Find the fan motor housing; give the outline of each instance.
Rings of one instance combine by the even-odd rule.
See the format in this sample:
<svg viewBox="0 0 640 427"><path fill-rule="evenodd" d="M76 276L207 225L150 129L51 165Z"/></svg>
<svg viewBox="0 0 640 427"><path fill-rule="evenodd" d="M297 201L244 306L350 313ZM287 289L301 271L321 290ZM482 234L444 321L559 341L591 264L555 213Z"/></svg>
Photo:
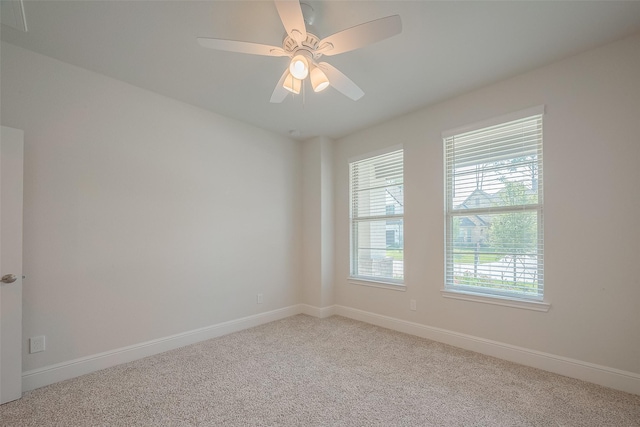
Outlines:
<svg viewBox="0 0 640 427"><path fill-rule="evenodd" d="M315 60L322 54L316 54L316 50L320 41L319 37L311 33L307 32L307 37L303 42L301 48L293 38L286 34L283 40L283 50L293 56L300 51L308 51Z"/></svg>

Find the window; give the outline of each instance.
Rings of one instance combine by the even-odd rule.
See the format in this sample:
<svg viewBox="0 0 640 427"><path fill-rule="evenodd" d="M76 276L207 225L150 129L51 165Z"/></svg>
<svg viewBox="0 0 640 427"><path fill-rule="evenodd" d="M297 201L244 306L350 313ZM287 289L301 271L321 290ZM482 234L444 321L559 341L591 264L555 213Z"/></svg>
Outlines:
<svg viewBox="0 0 640 427"><path fill-rule="evenodd" d="M498 123L443 134L445 149L445 291L450 291L501 298L539 301L543 300L543 236L542 107L516 114Z"/></svg>
<svg viewBox="0 0 640 427"><path fill-rule="evenodd" d="M350 163L350 206L351 247L350 274L352 278L399 285L403 284L404 274L403 252L404 242L403 215L404 211L403 170L403 149L371 157Z"/></svg>

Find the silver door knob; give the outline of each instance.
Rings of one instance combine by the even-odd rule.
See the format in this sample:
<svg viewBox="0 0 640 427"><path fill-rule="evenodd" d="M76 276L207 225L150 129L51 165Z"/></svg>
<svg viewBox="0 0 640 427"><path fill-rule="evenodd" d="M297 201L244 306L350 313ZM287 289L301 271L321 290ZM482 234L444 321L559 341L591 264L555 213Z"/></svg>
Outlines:
<svg viewBox="0 0 640 427"><path fill-rule="evenodd" d="M2 283L12 283L16 281L17 280L17 276L13 274L7 274L3 276L2 277L0 280Z"/></svg>

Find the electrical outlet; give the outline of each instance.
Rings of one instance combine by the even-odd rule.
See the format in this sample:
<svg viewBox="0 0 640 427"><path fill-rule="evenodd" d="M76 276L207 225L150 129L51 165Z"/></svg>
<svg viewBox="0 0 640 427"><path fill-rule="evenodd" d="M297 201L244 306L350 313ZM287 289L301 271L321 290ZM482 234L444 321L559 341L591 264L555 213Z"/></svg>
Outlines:
<svg viewBox="0 0 640 427"><path fill-rule="evenodd" d="M411 301L410 299L410 310L415 311L416 311L416 300L412 299Z"/></svg>
<svg viewBox="0 0 640 427"><path fill-rule="evenodd" d="M45 351L45 336L39 336L37 337L31 337L29 341L30 346L29 347L29 353L36 353Z"/></svg>
<svg viewBox="0 0 640 427"><path fill-rule="evenodd" d="M257 304L262 304L263 302L263 295L262 293L258 293L256 298Z"/></svg>

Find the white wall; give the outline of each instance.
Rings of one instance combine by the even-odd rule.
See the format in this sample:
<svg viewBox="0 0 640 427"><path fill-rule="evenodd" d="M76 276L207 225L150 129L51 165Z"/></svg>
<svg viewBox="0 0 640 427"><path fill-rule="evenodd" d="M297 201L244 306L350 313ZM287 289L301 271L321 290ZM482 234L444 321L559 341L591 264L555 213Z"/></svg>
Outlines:
<svg viewBox="0 0 640 427"><path fill-rule="evenodd" d="M298 303L301 241L301 150L297 142L2 42L1 124L25 130L24 232L24 367L25 371L163 337ZM46 335L47 351L26 355L28 336ZM264 304L256 305L256 293L264 293Z"/></svg>
<svg viewBox="0 0 640 427"><path fill-rule="evenodd" d="M373 127L337 141L334 148L335 192L335 296L338 305L546 353L634 373L640 373L640 227L638 223L640 204L640 35L582 54ZM548 313L442 298L440 291L443 286L443 157L441 132L541 104L547 105L544 126L545 232L545 300L552 304ZM348 158L397 144L405 144L405 292L359 286L349 284ZM417 312L409 311L409 299L417 300Z"/></svg>

